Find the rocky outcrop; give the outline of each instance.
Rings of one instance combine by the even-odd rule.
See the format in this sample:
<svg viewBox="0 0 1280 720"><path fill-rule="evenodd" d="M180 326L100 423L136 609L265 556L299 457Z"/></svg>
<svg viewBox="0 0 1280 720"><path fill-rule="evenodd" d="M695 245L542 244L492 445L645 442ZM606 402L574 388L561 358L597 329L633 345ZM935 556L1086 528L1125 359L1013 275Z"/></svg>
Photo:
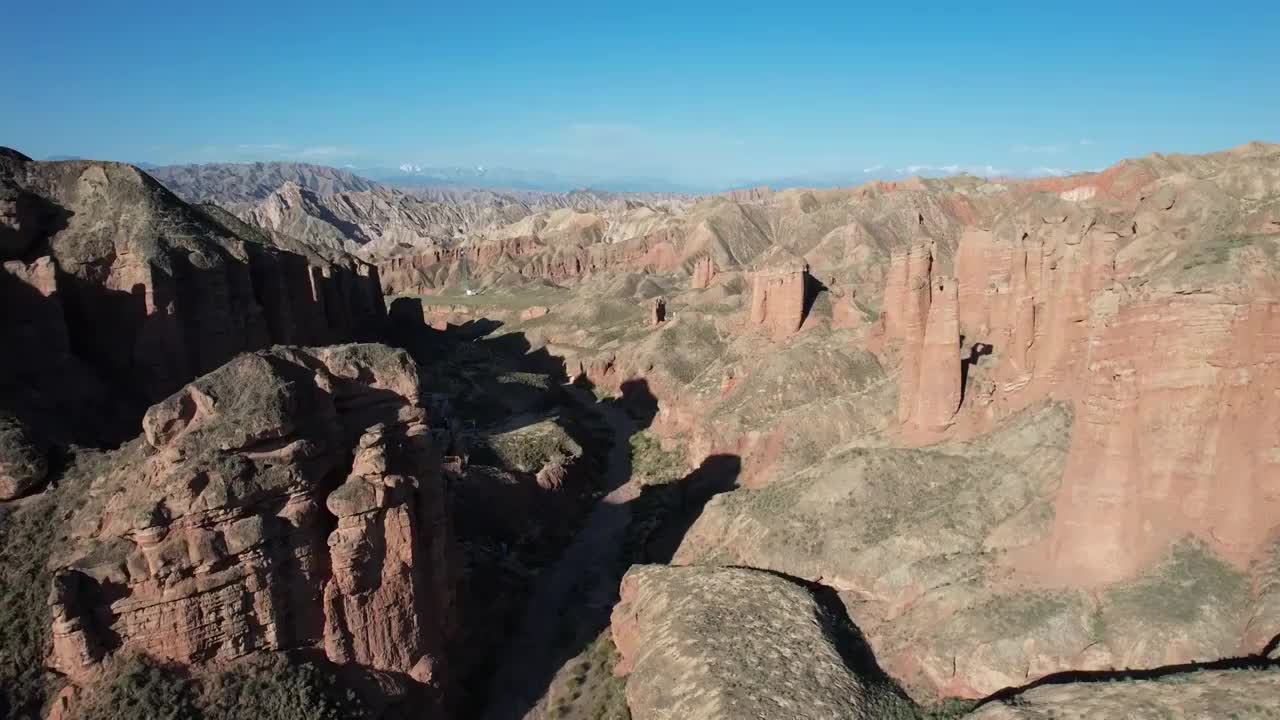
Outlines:
<svg viewBox="0 0 1280 720"><path fill-rule="evenodd" d="M667 311L665 301L661 298L655 298L649 303L647 324L651 327L656 327L665 321Z"/></svg>
<svg viewBox="0 0 1280 720"><path fill-rule="evenodd" d="M84 505L71 517L68 550L58 559L49 599L53 621L51 665L77 683L94 680L107 658L136 651L172 662L207 666L266 651L313 648L335 663L384 677L383 688L429 689L430 708L447 685L444 646L452 630L454 573L446 492L419 396L417 368L404 352L377 345L349 345L305 350L285 347L241 356L149 409L143 421L143 436L111 456L108 469L93 482Z"/></svg>
<svg viewBox="0 0 1280 720"><path fill-rule="evenodd" d="M6 310L6 317L1 328L7 341L6 347L23 348L38 355L69 352L70 344L63 308L58 293L57 269L51 257L45 256L28 263L17 261L5 262L0 270L0 291Z"/></svg>
<svg viewBox="0 0 1280 720"><path fill-rule="evenodd" d="M384 293L388 296L407 294L428 294L436 288L440 280L438 273L445 256L445 251L437 249L406 256L395 257L380 261L377 265Z"/></svg>
<svg viewBox="0 0 1280 720"><path fill-rule="evenodd" d="M714 281L716 274L716 270L714 260L709 256L704 256L695 261L690 281L690 288L694 290L706 289L711 286Z"/></svg>
<svg viewBox="0 0 1280 720"><path fill-rule="evenodd" d="M197 375L210 371L242 351L264 347L274 342L323 344L376 334L385 311L375 268L341 254L281 250L274 238L243 226L231 227L213 214L184 204L143 172L123 164L82 161L44 163L8 156L0 167L0 180L22 190L43 208L39 236L29 243L26 269L6 264L6 272L48 299L56 292L58 300L41 304L45 308L61 307L62 321L42 320L40 325L56 335L65 326L71 351L126 396L134 395L144 402L160 399ZM31 323L30 318L5 316L5 325Z"/></svg>
<svg viewBox="0 0 1280 720"><path fill-rule="evenodd" d="M28 493L37 488L44 482L48 469L48 463L45 454L37 445L24 425L16 418L6 413L0 413L0 500L10 500Z"/></svg>
<svg viewBox="0 0 1280 720"><path fill-rule="evenodd" d="M878 671L872 659L864 655L862 667L849 667L845 659L856 654L857 631L840 612L825 606L805 588L774 575L749 569L698 567L634 566L622 580L621 600L612 613L612 636L622 656L617 672L627 675L627 701L633 719L680 718L699 720L750 718L875 718L912 716L914 709Z"/></svg>
<svg viewBox="0 0 1280 720"><path fill-rule="evenodd" d="M521 321L526 321L536 319L547 315L551 310L546 306L531 306L521 311L518 316Z"/></svg>
<svg viewBox="0 0 1280 720"><path fill-rule="evenodd" d="M751 324L761 326L775 340L784 338L798 331L803 323L806 309L806 293L809 280L807 264L776 270L761 271L753 274L751 282L752 291L750 311L748 318Z"/></svg>

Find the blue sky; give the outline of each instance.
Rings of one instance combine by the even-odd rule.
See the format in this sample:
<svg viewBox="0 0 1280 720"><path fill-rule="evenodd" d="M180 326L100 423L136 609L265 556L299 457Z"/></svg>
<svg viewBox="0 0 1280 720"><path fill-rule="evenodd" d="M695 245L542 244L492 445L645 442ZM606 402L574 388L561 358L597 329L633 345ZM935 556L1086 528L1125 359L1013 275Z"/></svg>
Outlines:
<svg viewBox="0 0 1280 720"><path fill-rule="evenodd" d="M1255 139L1280 141L1280 3L1134 2L801 3L701 2L331 2L97 3L49 0L6 7L1 80L0 142L37 157L73 155L156 163L293 159L335 165L503 166L598 178L650 177L706 187L780 178L878 175L901 169L955 167L1022 174L1098 168L1145 152L1208 152Z"/></svg>

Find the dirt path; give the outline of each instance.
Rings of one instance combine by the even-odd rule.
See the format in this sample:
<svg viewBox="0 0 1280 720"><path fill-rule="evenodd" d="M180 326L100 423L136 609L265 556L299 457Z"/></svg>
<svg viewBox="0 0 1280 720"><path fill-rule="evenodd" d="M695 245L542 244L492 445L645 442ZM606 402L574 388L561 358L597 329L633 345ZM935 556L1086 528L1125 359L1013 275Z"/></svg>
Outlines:
<svg viewBox="0 0 1280 720"><path fill-rule="evenodd" d="M610 491L596 503L580 532L555 564L543 572L536 581L518 631L504 651L504 659L491 681L485 720L543 720L546 709L546 694L564 650L559 644L563 616L593 598L610 597L616 592L616 574L614 570L631 517L630 501L639 495L639 487L631 482L629 438L637 428L623 410L604 403L595 403L590 393L577 388L569 388L576 400L599 414L611 435L612 445L602 486Z"/></svg>

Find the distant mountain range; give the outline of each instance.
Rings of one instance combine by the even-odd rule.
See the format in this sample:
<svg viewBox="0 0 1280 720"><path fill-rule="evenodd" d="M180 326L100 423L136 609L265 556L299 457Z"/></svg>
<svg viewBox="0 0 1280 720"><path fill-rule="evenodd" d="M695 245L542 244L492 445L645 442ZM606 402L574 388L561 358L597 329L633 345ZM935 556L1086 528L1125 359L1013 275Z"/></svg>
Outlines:
<svg viewBox="0 0 1280 720"><path fill-rule="evenodd" d="M650 193L700 195L766 186L777 190L795 187L824 188L855 186L872 180L893 181L913 176L940 177L967 174L991 177L1022 177L1027 173L1011 173L988 167L915 165L901 168L873 167L837 172L785 175L745 179L722 186L686 184L653 177L590 177L502 167L425 166L406 162L396 167L333 167L291 162L223 163L160 165L144 162L133 162L170 187L182 187L188 200L258 201L289 180L322 194L370 189L374 183L405 189L439 189L446 195L451 191L495 191L501 193L563 193L588 190L610 193ZM79 156L49 156L47 160L80 160Z"/></svg>
<svg viewBox="0 0 1280 720"><path fill-rule="evenodd" d="M379 167L354 169L359 174L386 184L399 187L451 187L505 190L519 190L558 193L586 189L614 192L645 192L699 194L713 191L713 188L687 185L658 178L632 177L610 178L564 175L543 171L481 166L471 167L432 167L405 163L393 168Z"/></svg>
<svg viewBox="0 0 1280 720"><path fill-rule="evenodd" d="M172 191L190 202L212 202L223 203L250 202L262 200L287 183L321 194L367 191L378 187L377 183L346 170L311 164L283 162L254 163L221 163L157 166L146 168L149 173Z"/></svg>

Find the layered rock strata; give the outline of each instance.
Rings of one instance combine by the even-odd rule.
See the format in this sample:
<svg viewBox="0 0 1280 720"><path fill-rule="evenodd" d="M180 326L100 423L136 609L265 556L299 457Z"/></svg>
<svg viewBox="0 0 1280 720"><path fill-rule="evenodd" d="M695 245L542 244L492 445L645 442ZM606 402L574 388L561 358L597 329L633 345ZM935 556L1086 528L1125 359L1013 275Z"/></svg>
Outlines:
<svg viewBox="0 0 1280 720"><path fill-rule="evenodd" d="M454 564L445 485L420 398L416 365L404 352L377 345L348 345L307 350L284 347L240 356L152 407L143 420L143 436L110 456L109 467L93 482L83 507L71 518L69 547L57 561L49 599L53 621L51 665L76 683L92 681L109 658L134 651L177 663L207 666L264 651L315 649L335 663L386 676L389 688L405 681L440 692L447 684L443 652L453 627Z"/></svg>

